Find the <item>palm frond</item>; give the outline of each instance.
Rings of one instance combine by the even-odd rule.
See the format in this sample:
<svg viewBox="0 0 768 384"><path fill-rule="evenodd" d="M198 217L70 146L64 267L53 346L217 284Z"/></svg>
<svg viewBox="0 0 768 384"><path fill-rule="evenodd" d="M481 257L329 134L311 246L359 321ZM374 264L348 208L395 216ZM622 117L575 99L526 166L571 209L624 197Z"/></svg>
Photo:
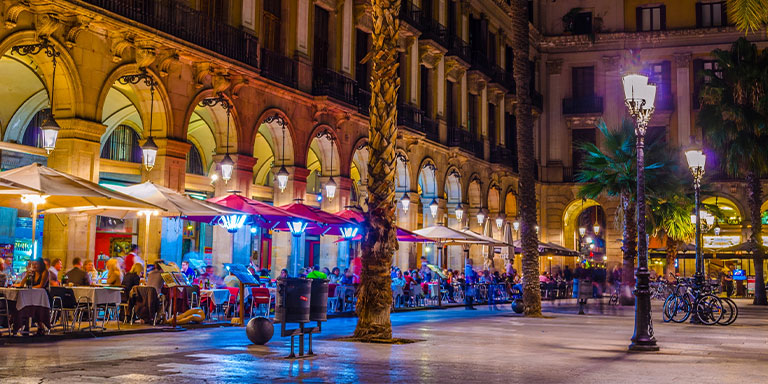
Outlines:
<svg viewBox="0 0 768 384"><path fill-rule="evenodd" d="M768 14L765 9L768 9L768 0L727 0L727 7L728 19L733 21L738 29L746 33L763 29L768 23Z"/></svg>

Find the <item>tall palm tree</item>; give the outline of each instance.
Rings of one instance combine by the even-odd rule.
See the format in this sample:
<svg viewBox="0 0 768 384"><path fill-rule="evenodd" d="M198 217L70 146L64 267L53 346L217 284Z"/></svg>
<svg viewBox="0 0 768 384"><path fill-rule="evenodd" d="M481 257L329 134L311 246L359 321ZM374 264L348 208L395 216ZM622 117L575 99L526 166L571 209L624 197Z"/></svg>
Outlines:
<svg viewBox="0 0 768 384"><path fill-rule="evenodd" d="M691 212L694 208L694 202L689 196L682 194L674 194L667 198L660 198L653 196L649 197L651 227L653 235L657 237L665 237L666 259L666 264L664 273L665 277L674 272L674 262L677 257L679 246L684 246L694 238L695 232L695 227L691 221L690 216Z"/></svg>
<svg viewBox="0 0 768 384"><path fill-rule="evenodd" d="M636 154L634 124L629 120L624 120L617 130L609 130L602 119L597 126L603 137L602 149L593 143L581 143L577 148L585 153L580 169L576 175L576 182L584 183L579 191L579 198L596 198L601 195L616 196L620 198L619 213L623 235L622 251L623 253L621 303L625 305L634 305L633 294L635 261L637 254L637 228L635 220L636 212ZM646 188L650 196L673 188L670 184L674 178L662 176L671 171L669 150L658 137L646 138Z"/></svg>
<svg viewBox="0 0 768 384"><path fill-rule="evenodd" d="M523 291L524 312L525 316L541 316L541 296L539 278L539 265L536 205L535 183L536 161L534 155L533 128L533 120L531 108L530 86L529 45L528 0L516 0L511 17L512 23L514 59L513 64L517 99L516 110L518 157L521 237L522 257Z"/></svg>
<svg viewBox="0 0 768 384"><path fill-rule="evenodd" d="M395 143L397 135L397 98L400 81L398 76L397 45L398 41L400 0L370 0L373 23L371 52L364 60L372 62L369 139L368 190L368 210L364 224L364 239L362 245L362 274L356 309L358 321L354 334L355 338L362 340L392 339L390 308L392 301L390 269L392 255L397 251L395 216L395 178L396 164Z"/></svg>
<svg viewBox="0 0 768 384"><path fill-rule="evenodd" d="M727 9L728 19L733 21L739 30L745 32L757 31L765 28L768 24L768 0L727 0Z"/></svg>
<svg viewBox="0 0 768 384"><path fill-rule="evenodd" d="M719 68L717 72L710 70L703 73L707 81L701 92L701 109L697 117L697 124L701 127L708 146L717 153L719 167L731 177L745 179L751 225L750 242L753 248L756 284L754 304L768 305L766 299L764 269L764 255L761 236L762 226L760 211L762 199L761 177L768 175L768 159L765 155L768 150L768 99L765 95L768 87L768 50L759 51L755 45L743 38L739 38L729 50L716 50L712 53Z"/></svg>

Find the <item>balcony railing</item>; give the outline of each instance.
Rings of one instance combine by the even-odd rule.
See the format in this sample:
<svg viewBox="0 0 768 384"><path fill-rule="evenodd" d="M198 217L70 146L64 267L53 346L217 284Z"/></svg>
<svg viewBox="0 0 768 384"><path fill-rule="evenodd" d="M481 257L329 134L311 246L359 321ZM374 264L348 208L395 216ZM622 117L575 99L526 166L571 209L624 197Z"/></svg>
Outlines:
<svg viewBox="0 0 768 384"><path fill-rule="evenodd" d="M486 74L490 76L491 72L491 66L485 52L479 49L473 48L471 51L471 69L475 70L479 70Z"/></svg>
<svg viewBox="0 0 768 384"><path fill-rule="evenodd" d="M563 99L562 104L563 114L567 115L578 114L601 114L603 111L603 98L596 96L585 96L587 97L571 98L567 98Z"/></svg>
<svg viewBox="0 0 768 384"><path fill-rule="evenodd" d="M358 112L366 116L369 116L370 108L371 96L371 92L367 91L362 88L358 87L358 96L357 100L358 104Z"/></svg>
<svg viewBox="0 0 768 384"><path fill-rule="evenodd" d="M315 68L313 75L313 83L312 94L318 96L328 96L354 106L358 105L357 100L358 98L357 85L356 81L329 69L321 69Z"/></svg>
<svg viewBox="0 0 768 384"><path fill-rule="evenodd" d="M256 37L246 32L211 17L206 14L188 6L188 2L179 0L82 0L88 3L163 32L180 39L254 67L259 67L258 56L258 41Z"/></svg>
<svg viewBox="0 0 768 384"><path fill-rule="evenodd" d="M421 29L420 21L422 17L422 13L421 9L410 1L401 1L401 8L399 16L401 20L409 24L418 29Z"/></svg>
<svg viewBox="0 0 768 384"><path fill-rule="evenodd" d="M471 52L469 44L462 39L458 36L449 33L447 43L448 41L448 45L446 48L448 49L447 56L456 56L468 63L472 62L471 61Z"/></svg>
<svg viewBox="0 0 768 384"><path fill-rule="evenodd" d="M448 37L447 28L434 19L429 15L422 12L420 23L422 34L419 38L421 40L433 40L442 46L447 48L448 44Z"/></svg>
<svg viewBox="0 0 768 384"><path fill-rule="evenodd" d="M491 148L490 159L492 163L500 164L512 167L516 173L518 164L517 163L517 158L513 150L503 146L495 146Z"/></svg>
<svg viewBox="0 0 768 384"><path fill-rule="evenodd" d="M448 145L452 147L458 147L466 151L474 154L479 158L483 158L484 154L483 143L477 139L473 133L465 130L458 126L448 127Z"/></svg>
<svg viewBox="0 0 768 384"><path fill-rule="evenodd" d="M261 53L261 75L277 82L294 88L298 88L298 62L290 58L269 50L262 48Z"/></svg>
<svg viewBox="0 0 768 384"><path fill-rule="evenodd" d="M511 91L514 91L515 85L513 75L497 65L491 65L489 69L490 71L489 75L492 82L499 84Z"/></svg>
<svg viewBox="0 0 768 384"><path fill-rule="evenodd" d="M423 131L426 135L427 138L438 143L439 139L439 125L437 121L430 118L422 115L422 123Z"/></svg>
<svg viewBox="0 0 768 384"><path fill-rule="evenodd" d="M422 119L423 114L421 110L416 107L408 105L401 105L403 104L397 106L398 116L398 125L407 127L411 129L419 132L423 132Z"/></svg>

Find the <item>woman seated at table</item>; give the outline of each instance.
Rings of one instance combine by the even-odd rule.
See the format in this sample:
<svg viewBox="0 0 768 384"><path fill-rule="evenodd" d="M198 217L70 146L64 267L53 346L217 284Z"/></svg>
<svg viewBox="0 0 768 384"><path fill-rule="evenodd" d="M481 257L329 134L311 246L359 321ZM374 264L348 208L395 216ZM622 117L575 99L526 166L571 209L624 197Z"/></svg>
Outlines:
<svg viewBox="0 0 768 384"><path fill-rule="evenodd" d="M91 282L91 284L98 284L100 275L98 271L95 269L94 262L91 260L86 260L83 266L84 270L88 275Z"/></svg>
<svg viewBox="0 0 768 384"><path fill-rule="evenodd" d="M48 272L42 259L36 259L28 263L27 271L21 281L16 285L20 287L26 287L28 277L31 277L31 288L42 288L48 290L50 284Z"/></svg>
<svg viewBox="0 0 768 384"><path fill-rule="evenodd" d="M141 276L143 272L143 266L138 263L134 263L132 266L130 271L123 277L121 285L124 287L124 294L129 295L133 287L140 285Z"/></svg>
<svg viewBox="0 0 768 384"><path fill-rule="evenodd" d="M121 286L123 277L122 272L117 259L113 258L107 261L106 266L108 271L106 285L109 286Z"/></svg>

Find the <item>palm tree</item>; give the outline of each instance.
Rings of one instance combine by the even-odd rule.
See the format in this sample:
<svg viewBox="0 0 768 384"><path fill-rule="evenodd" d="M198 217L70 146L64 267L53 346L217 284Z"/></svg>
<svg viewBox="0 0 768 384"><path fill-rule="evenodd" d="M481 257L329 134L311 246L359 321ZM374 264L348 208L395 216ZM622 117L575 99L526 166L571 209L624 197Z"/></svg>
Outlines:
<svg viewBox="0 0 768 384"><path fill-rule="evenodd" d="M602 119L597 126L603 136L602 149L593 143L581 143L578 147L585 155L576 176L576 181L584 184L579 191L579 198L596 198L603 194L620 198L619 213L623 235L622 251L623 255L621 301L622 305L634 305L634 298L631 292L634 285L634 275L637 241L636 210L636 154L634 124L629 120L624 120L618 130L609 130ZM674 171L674 164L670 163L669 150L658 137L646 138L646 187L649 196L673 189L670 183L675 179L664 175Z"/></svg>
<svg viewBox="0 0 768 384"><path fill-rule="evenodd" d="M727 0L727 9L728 19L733 21L738 29L746 33L752 31L757 31L765 28L768 23L768 0Z"/></svg>
<svg viewBox="0 0 768 384"><path fill-rule="evenodd" d="M397 135L397 98L400 81L398 74L397 47L398 41L400 0L370 0L373 23L371 52L364 60L372 62L369 143L370 156L368 166L368 210L364 224L364 239L362 245L362 274L356 310L359 319L353 336L359 340L368 341L392 338L390 308L392 301L390 269L392 255L397 251L395 216L395 178L396 164L395 143Z"/></svg>
<svg viewBox="0 0 768 384"><path fill-rule="evenodd" d="M653 196L649 197L651 227L653 235L657 237L665 237L666 259L666 264L664 273L665 277L674 272L674 263L678 253L679 246L685 245L693 239L695 234L695 227L691 221L690 216L691 212L694 208L694 202L688 195L680 194L674 194L667 198L660 198Z"/></svg>
<svg viewBox="0 0 768 384"><path fill-rule="evenodd" d="M541 296L539 278L539 265L536 204L535 183L536 161L534 156L533 125L530 91L529 41L528 6L528 0L516 0L516 6L511 16L512 20L514 59L513 64L517 98L516 111L518 156L520 211L523 287L524 315L529 316L541 316Z"/></svg>
<svg viewBox="0 0 768 384"><path fill-rule="evenodd" d="M712 53L719 68L717 72L710 70L703 73L707 81L701 92L701 109L697 117L697 124L701 127L708 146L716 153L719 160L719 167L732 177L746 180L747 195L751 225L751 232L749 241L753 247L756 284L754 304L767 305L763 264L764 256L761 237L762 227L760 211L762 199L761 177L768 175L768 157L764 156L768 148L768 101L765 95L768 78L768 50L759 51L755 45L743 38L739 38L732 46L730 50L716 50Z"/></svg>

